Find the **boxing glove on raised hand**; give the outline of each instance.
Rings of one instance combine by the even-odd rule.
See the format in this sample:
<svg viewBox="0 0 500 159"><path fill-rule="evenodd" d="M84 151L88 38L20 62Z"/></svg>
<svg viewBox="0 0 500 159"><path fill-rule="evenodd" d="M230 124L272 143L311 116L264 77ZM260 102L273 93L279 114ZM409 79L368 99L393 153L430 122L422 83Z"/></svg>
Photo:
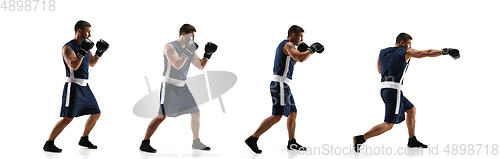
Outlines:
<svg viewBox="0 0 500 159"><path fill-rule="evenodd" d="M198 46L194 41L190 40L192 41L188 41L185 45L185 48L183 52L182 51L182 56L187 59L188 59L193 56L195 52L198 48Z"/></svg>
<svg viewBox="0 0 500 159"><path fill-rule="evenodd" d="M80 45L80 50L76 53L76 57L77 56L81 58L84 58L89 50L93 48L94 44L90 39L84 38L86 39L83 39Z"/></svg>
<svg viewBox="0 0 500 159"><path fill-rule="evenodd" d="M311 53L311 54L316 52L318 53L322 53L324 50L324 46L321 44L317 42L315 43L313 43L308 49Z"/></svg>
<svg viewBox="0 0 500 159"><path fill-rule="evenodd" d="M460 58L459 50L458 49L450 48L443 48L441 51L442 55L449 55L454 59L456 60Z"/></svg>
<svg viewBox="0 0 500 159"><path fill-rule="evenodd" d="M204 59L210 59L213 53L217 50L218 46L215 44L211 42L208 42L205 46L205 50Z"/></svg>
<svg viewBox="0 0 500 159"><path fill-rule="evenodd" d="M308 50L309 46L304 42L302 42L302 44L301 42L297 48L298 51L300 52L304 52Z"/></svg>
<svg viewBox="0 0 500 159"><path fill-rule="evenodd" d="M101 57L104 52L109 48L109 44L105 41L101 39L97 42L96 47L97 47L96 56Z"/></svg>

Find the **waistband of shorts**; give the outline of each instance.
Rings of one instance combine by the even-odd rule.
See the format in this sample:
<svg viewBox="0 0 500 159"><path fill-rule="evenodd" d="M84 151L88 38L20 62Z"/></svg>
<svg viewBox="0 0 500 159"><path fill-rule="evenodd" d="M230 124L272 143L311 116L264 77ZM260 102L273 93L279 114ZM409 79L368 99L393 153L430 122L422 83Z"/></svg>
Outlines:
<svg viewBox="0 0 500 159"><path fill-rule="evenodd" d="M186 83L186 81L176 79L164 76L163 77L163 82L165 82L176 86L183 87Z"/></svg>
<svg viewBox="0 0 500 159"><path fill-rule="evenodd" d="M86 79L79 78L75 78L67 77L67 82L74 83L75 83L81 86L87 86L88 80Z"/></svg>
<svg viewBox="0 0 500 159"><path fill-rule="evenodd" d="M383 82L382 83L382 87L380 88L390 88L400 90L402 90L403 87L404 86L399 83L391 81L385 81Z"/></svg>
<svg viewBox="0 0 500 159"><path fill-rule="evenodd" d="M291 81L292 80L284 76L277 75L273 75L273 77L272 81L281 82L285 82L283 83L289 84Z"/></svg>

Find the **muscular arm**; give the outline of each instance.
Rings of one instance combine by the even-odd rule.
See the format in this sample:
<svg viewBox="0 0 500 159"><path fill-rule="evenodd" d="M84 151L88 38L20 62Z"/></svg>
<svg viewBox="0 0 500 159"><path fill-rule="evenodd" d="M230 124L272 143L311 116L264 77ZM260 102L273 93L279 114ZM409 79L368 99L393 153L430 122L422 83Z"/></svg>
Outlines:
<svg viewBox="0 0 500 159"><path fill-rule="evenodd" d="M89 66L94 67L98 61L99 59L99 57L95 55L94 56L90 50Z"/></svg>
<svg viewBox="0 0 500 159"><path fill-rule="evenodd" d="M408 49L406 52L406 59L408 59L412 57L418 58L429 57L436 57L441 55L441 50L435 50L431 49L427 50L422 50Z"/></svg>
<svg viewBox="0 0 500 159"><path fill-rule="evenodd" d="M80 66L83 59L79 57L77 57L75 53L70 47L66 45L66 46L63 47L62 52L63 57L66 63L71 69L76 71L79 67Z"/></svg>
<svg viewBox="0 0 500 159"><path fill-rule="evenodd" d="M198 55L196 54L198 53L195 53L192 58L194 58L191 61L191 62L194 66L200 70L203 70L206 65L208 61L208 60L204 58L202 59L200 59Z"/></svg>
<svg viewBox="0 0 500 159"><path fill-rule="evenodd" d="M166 55L168 61L174 68L178 70L184 65L187 60L186 58L178 56L178 54L175 49L171 44L166 44L164 48L164 55Z"/></svg>
<svg viewBox="0 0 500 159"><path fill-rule="evenodd" d="M294 44L290 42L286 43L283 49L284 49L285 54L287 54L291 56L294 59L299 62L303 62L307 60L310 56L312 54L308 51L300 52L296 49Z"/></svg>

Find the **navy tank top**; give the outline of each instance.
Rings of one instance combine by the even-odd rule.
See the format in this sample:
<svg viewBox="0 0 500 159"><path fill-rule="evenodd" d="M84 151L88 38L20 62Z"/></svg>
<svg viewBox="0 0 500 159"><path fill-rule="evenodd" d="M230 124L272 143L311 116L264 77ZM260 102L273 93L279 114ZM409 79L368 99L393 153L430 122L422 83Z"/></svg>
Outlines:
<svg viewBox="0 0 500 159"><path fill-rule="evenodd" d="M409 50L403 47L399 46L397 47L389 47L381 50L379 55L379 59L381 70L381 82L387 81L391 81L403 84L404 73L405 74L409 64L405 60L406 51Z"/></svg>
<svg viewBox="0 0 500 159"><path fill-rule="evenodd" d="M86 55L83 59L80 66L79 66L77 70L73 70L68 66L63 57L63 61L65 66L66 72L66 77L71 77L84 79L88 79L89 77L89 71L88 73L89 65L90 51L88 51ZM76 44L74 40L70 40L72 41L67 42L63 47L67 45L68 46L76 53L77 52L80 50L80 46Z"/></svg>
<svg viewBox="0 0 500 159"><path fill-rule="evenodd" d="M179 70L178 70L171 65L171 63L169 63L167 58L165 54L163 54L164 58L164 69L163 76L167 76L167 77L179 80L183 80L183 81L187 79L187 76L189 69L191 63L192 57L194 54L189 57L189 58ZM173 42L168 43L173 45L179 57L182 56L181 54L184 49L181 47L177 41L173 41Z"/></svg>
<svg viewBox="0 0 500 159"><path fill-rule="evenodd" d="M276 75L284 76L290 79L292 79L293 71L294 69L295 59L291 58L290 56L285 54L283 50L284 47L287 42L291 42L288 40L283 40L279 45L276 50L276 53L274 61L273 74Z"/></svg>

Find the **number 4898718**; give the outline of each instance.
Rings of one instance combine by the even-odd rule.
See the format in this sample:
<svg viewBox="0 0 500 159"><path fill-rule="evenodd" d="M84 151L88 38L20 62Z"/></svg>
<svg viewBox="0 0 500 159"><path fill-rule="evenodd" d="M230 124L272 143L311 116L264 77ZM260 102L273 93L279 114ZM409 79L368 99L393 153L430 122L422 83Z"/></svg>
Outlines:
<svg viewBox="0 0 500 159"><path fill-rule="evenodd" d="M42 11L47 11L45 10L53 11L56 9L55 4L55 0L49 0L46 2L47 0L3 0L2 4L0 6L0 10L7 11L37 11L37 8L40 7L42 8Z"/></svg>

